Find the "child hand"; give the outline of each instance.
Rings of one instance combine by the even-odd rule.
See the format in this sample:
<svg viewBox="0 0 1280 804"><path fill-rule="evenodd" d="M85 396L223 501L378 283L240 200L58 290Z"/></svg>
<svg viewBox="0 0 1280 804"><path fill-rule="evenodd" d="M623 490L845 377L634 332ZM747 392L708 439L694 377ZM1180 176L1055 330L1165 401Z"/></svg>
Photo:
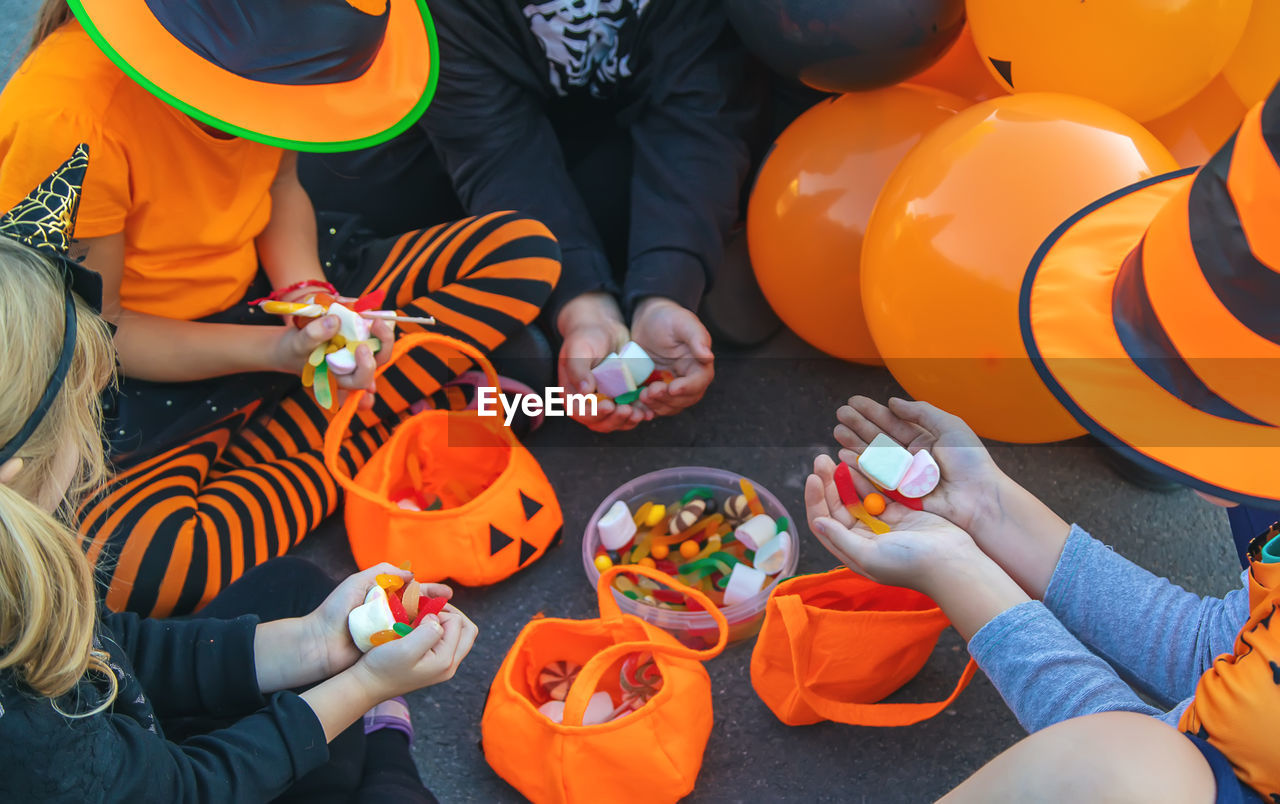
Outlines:
<svg viewBox="0 0 1280 804"><path fill-rule="evenodd" d="M563 342L558 358L559 383L570 393L592 393L597 386L590 370L628 341L629 334L616 301L606 293L586 293L572 300L562 308L557 323ZM573 416L578 421L593 431L606 432L632 429L641 422L652 418L652 413L638 405L617 405L610 400L601 399L598 404L596 416Z"/></svg>
<svg viewBox="0 0 1280 804"><path fill-rule="evenodd" d="M632 320L632 338L653 360L657 368L669 371L675 376L671 383L655 382L641 390L639 404L660 416L674 415L700 401L714 377L714 357L709 333L696 314L667 298L650 297L639 303Z"/></svg>
<svg viewBox="0 0 1280 804"><path fill-rule="evenodd" d="M929 593L951 564L982 555L967 533L948 520L933 514L892 504L881 517L893 530L879 536L850 516L841 501L833 479L836 464L829 456L821 455L814 460L814 473L807 478L805 489L806 514L811 529L826 548L853 571L880 583L910 588ZM869 482L853 473L861 495L873 491Z"/></svg>
<svg viewBox="0 0 1280 804"><path fill-rule="evenodd" d="M837 411L838 424L833 432L841 447L839 459L855 467L857 458L877 434L884 433L913 453L927 448L939 466L941 479L937 489L922 499L925 510L944 517L969 533L985 517L989 519L998 504L999 486L1004 477L979 438L964 421L925 402L890 398L888 407L866 397L856 395Z"/></svg>
<svg viewBox="0 0 1280 804"><path fill-rule="evenodd" d="M320 606L304 618L316 653L325 671L323 677L329 677L354 665L363 656L352 640L348 626L348 614L362 604L377 575L382 574L396 575L409 583L414 583L412 572L395 567L388 563L384 563L350 576L337 587ZM452 589L446 585L435 583L420 584L423 597L452 598Z"/></svg>
<svg viewBox="0 0 1280 804"><path fill-rule="evenodd" d="M448 605L437 615L429 615L407 636L379 645L365 655L352 669L374 701L383 700L451 679L475 642L478 630L473 622L452 605Z"/></svg>
<svg viewBox="0 0 1280 804"><path fill-rule="evenodd" d="M300 375L309 357L316 348L330 340L339 331L340 321L336 316L326 315L313 320L300 330L290 326L281 327L281 334L277 342L272 364L278 371ZM355 353L355 371L347 375L335 375L340 392L339 403L345 396L345 392L362 389L371 392L360 401L361 409L371 409L376 388L374 380L375 368L389 361L395 338L395 329L388 321L374 321L370 330L371 335L378 338L382 345L376 357L366 344L359 346Z"/></svg>

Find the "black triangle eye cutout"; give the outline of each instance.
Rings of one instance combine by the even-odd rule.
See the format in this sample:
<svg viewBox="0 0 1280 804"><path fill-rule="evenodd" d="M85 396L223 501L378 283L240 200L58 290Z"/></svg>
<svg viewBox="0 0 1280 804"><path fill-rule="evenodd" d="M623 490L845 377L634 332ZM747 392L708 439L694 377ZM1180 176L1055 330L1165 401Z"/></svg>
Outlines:
<svg viewBox="0 0 1280 804"><path fill-rule="evenodd" d="M491 556L495 555L514 541L511 537L507 535L492 525L490 527L490 552Z"/></svg>
<svg viewBox="0 0 1280 804"><path fill-rule="evenodd" d="M521 491L520 496L526 520L530 520L543 508L542 504L534 500Z"/></svg>
<svg viewBox="0 0 1280 804"><path fill-rule="evenodd" d="M520 550L518 566L522 566L535 554L537 550L536 546L522 539L520 546Z"/></svg>
<svg viewBox="0 0 1280 804"><path fill-rule="evenodd" d="M991 58L989 60L994 67L1004 80L1012 87L1013 83L1011 75L1011 62L1006 60L1002 60Z"/></svg>

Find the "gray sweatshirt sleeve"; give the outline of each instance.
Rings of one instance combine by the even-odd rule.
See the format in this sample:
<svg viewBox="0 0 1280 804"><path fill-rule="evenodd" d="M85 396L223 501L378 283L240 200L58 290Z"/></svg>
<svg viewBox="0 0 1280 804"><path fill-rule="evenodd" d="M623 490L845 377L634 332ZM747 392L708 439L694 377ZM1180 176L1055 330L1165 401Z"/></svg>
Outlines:
<svg viewBox="0 0 1280 804"><path fill-rule="evenodd" d="M1108 711L1128 711L1157 717L1175 726L1186 701L1167 714L1145 702L1126 684L1108 664L1085 648L1039 601L1030 601L1008 609L986 624L969 642L970 654L987 675L1024 728L1033 732L1071 718Z"/></svg>
<svg viewBox="0 0 1280 804"><path fill-rule="evenodd" d="M1074 525L1045 595L1045 605L1080 641L1165 706L1193 696L1197 682L1218 655L1232 652L1236 637L1248 618L1247 574L1241 587L1221 599L1197 596L1123 558L1080 528Z"/></svg>

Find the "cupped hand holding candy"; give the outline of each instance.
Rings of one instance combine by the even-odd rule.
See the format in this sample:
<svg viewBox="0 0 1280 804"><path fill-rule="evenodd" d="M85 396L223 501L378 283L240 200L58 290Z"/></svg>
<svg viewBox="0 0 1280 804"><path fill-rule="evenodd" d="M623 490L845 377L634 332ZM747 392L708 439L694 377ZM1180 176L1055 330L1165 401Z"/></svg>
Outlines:
<svg viewBox="0 0 1280 804"><path fill-rule="evenodd" d="M308 359L317 348L331 340L340 330L340 320L333 314L312 320L300 329L290 325L281 326L272 363L278 371L301 375L308 364ZM391 322L380 320L372 323L369 333L381 341L382 347L375 355L367 345L361 344L355 351L355 368L350 374L334 375L340 392L340 401L345 392L364 389L371 393L361 399L360 408L371 409L376 388L374 380L376 368L389 360L395 338L395 328Z"/></svg>
<svg viewBox="0 0 1280 804"><path fill-rule="evenodd" d="M426 616L420 624L403 637L382 644L365 654L350 670L375 702L450 680L471 649L478 634L477 626L453 605L446 605L438 614Z"/></svg>
<svg viewBox="0 0 1280 804"><path fill-rule="evenodd" d="M807 478L804 496L809 527L828 550L852 570L877 582L916 589L927 593L945 577L947 568L982 553L968 534L952 522L938 515L891 503L880 517L892 528L888 533L875 534L865 523L854 519L841 499L834 477L838 465L828 456L820 455L814 460L814 472ZM859 493L864 498L875 490L870 482L855 471L853 477Z"/></svg>
<svg viewBox="0 0 1280 804"><path fill-rule="evenodd" d="M594 393L598 388L590 370L628 341L629 334L616 301L607 293L585 293L565 304L557 317L557 326L563 339L557 362L559 383L569 393ZM639 404L619 405L608 399L600 398L595 416L577 415L572 417L593 431L606 432L632 429L642 422L653 418L653 412Z"/></svg>
<svg viewBox="0 0 1280 804"><path fill-rule="evenodd" d="M348 625L348 618L351 611L361 605L378 575L393 575L408 583L415 583L412 572L397 568L388 563L383 563L346 578L318 608L304 618L312 635L312 643L316 648L317 658L325 667L325 677L331 676L354 665L362 655L352 640ZM435 583L418 584L422 597L451 599L453 590L446 585Z"/></svg>
<svg viewBox="0 0 1280 804"><path fill-rule="evenodd" d="M935 490L921 499L925 511L945 517L971 535L972 539L1033 597L1042 598L1070 529L1068 523L1001 471L980 439L964 421L925 402L891 398L887 406L862 396L854 396L837 413L836 440L841 444L840 459L852 465L878 434L884 433L913 453L927 448L940 468L941 479ZM901 507L891 503L890 510Z"/></svg>
<svg viewBox="0 0 1280 804"><path fill-rule="evenodd" d="M656 381L642 388L638 404L660 416L674 415L700 401L714 377L714 359L710 335L695 313L666 298L650 296L639 303L632 319L631 337L653 359L656 369L669 371L675 377L669 382Z"/></svg>

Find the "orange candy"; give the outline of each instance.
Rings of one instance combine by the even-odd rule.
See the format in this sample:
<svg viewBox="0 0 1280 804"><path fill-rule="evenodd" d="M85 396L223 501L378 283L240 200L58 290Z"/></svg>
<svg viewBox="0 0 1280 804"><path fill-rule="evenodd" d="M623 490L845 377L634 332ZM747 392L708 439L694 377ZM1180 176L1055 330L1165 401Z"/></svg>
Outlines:
<svg viewBox="0 0 1280 804"><path fill-rule="evenodd" d="M387 574L378 574L375 578L376 583L388 592L392 592L400 588L404 583L403 579L397 575Z"/></svg>
<svg viewBox="0 0 1280 804"><path fill-rule="evenodd" d="M650 555L655 559L660 560L665 559L669 556L670 548L664 544L658 544L651 547Z"/></svg>
<svg viewBox="0 0 1280 804"><path fill-rule="evenodd" d="M650 568L656 568L656 563L654 559L647 556L640 559L637 563L642 566Z"/></svg>
<svg viewBox="0 0 1280 804"><path fill-rule="evenodd" d="M679 548L680 555L687 559L691 559L699 553L700 547L696 541L691 540L687 540L682 542Z"/></svg>
<svg viewBox="0 0 1280 804"><path fill-rule="evenodd" d="M863 499L863 505L868 514L873 516L877 516L883 513L886 508L886 502L884 497L878 493L873 492L866 495Z"/></svg>
<svg viewBox="0 0 1280 804"><path fill-rule="evenodd" d="M401 638L395 631L391 629L388 629L376 632L369 637L372 646L376 646Z"/></svg>

